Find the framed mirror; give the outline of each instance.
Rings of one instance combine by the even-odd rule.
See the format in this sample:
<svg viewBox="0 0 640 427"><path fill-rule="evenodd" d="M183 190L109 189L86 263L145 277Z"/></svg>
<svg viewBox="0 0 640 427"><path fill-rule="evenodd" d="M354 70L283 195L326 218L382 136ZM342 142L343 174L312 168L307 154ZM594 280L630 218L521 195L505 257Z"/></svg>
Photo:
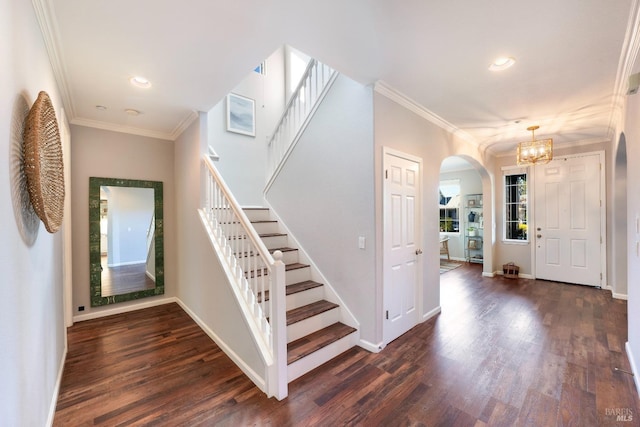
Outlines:
<svg viewBox="0 0 640 427"><path fill-rule="evenodd" d="M94 307L164 294L163 182L107 178L91 177L89 183L89 248L90 270L90 305Z"/></svg>

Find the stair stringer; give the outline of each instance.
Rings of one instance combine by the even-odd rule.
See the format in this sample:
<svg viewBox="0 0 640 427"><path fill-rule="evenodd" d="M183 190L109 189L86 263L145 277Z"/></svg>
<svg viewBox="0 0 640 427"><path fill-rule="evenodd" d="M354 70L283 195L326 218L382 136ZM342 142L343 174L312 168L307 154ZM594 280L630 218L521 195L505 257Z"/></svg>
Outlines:
<svg viewBox="0 0 640 427"><path fill-rule="evenodd" d="M295 237L294 235L267 200L265 198L265 205L269 210L272 219L277 220L282 232L287 234L291 247L297 247L299 256L299 262L310 265L311 279L323 284L324 288L324 298L328 301L339 305L340 309L340 316L341 322L356 329L357 338L356 343L360 343L360 324L347 305L335 290L328 279L323 275L321 271L313 261L304 248Z"/></svg>

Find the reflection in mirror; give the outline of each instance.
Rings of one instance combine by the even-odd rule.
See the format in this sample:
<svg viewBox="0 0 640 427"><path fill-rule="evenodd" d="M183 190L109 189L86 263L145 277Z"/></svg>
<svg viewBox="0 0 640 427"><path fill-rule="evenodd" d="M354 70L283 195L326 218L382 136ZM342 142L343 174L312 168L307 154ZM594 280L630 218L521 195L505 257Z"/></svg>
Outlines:
<svg viewBox="0 0 640 427"><path fill-rule="evenodd" d="M97 306L131 300L148 296L164 294L163 253L163 226L162 182L91 177L90 182L89 196L90 234L90 266L91 306Z"/></svg>

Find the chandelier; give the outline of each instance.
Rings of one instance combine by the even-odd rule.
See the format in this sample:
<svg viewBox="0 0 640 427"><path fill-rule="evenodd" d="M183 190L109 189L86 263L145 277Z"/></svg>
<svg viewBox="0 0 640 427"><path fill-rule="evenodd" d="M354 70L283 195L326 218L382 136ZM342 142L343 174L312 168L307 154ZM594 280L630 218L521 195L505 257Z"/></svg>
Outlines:
<svg viewBox="0 0 640 427"><path fill-rule="evenodd" d="M535 139L535 132L540 126L531 126L526 129L532 132L532 139L533 140L519 143L517 149L517 164L520 165L535 164L539 162L543 163L547 163L551 161L553 157L553 141L551 138L538 140Z"/></svg>

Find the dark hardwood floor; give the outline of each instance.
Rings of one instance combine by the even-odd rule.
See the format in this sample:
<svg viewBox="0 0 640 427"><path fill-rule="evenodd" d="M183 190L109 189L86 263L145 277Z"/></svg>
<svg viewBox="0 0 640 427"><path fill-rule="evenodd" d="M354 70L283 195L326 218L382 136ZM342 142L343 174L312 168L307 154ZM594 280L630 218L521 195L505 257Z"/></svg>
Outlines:
<svg viewBox="0 0 640 427"><path fill-rule="evenodd" d="M219 426L271 425L276 426L336 425L389 426L404 425L427 426L578 426L639 425L640 405L631 375L614 369L631 370L623 347L627 337L626 302L612 299L608 291L543 281L482 278L480 265L466 265L441 275L442 313L408 332L375 355L357 347L290 384L288 398L282 401L266 398L175 303L77 324L69 329L69 347L54 424L58 426L108 425ZM616 412L631 415L632 421L616 421Z"/></svg>
<svg viewBox="0 0 640 427"><path fill-rule="evenodd" d="M118 295L138 291L155 288L155 283L146 273L146 264L142 263L115 267L107 267L107 256L102 256L101 264L103 268L101 275L101 295L105 297L107 296Z"/></svg>

